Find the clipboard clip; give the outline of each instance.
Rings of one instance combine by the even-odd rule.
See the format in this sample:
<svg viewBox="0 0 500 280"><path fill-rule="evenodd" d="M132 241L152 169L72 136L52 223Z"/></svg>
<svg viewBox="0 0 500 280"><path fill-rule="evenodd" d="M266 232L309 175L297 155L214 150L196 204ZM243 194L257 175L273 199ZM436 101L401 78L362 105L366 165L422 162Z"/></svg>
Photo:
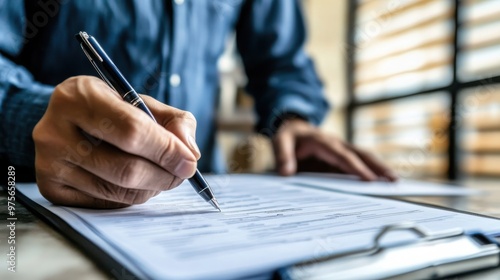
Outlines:
<svg viewBox="0 0 500 280"><path fill-rule="evenodd" d="M454 229L436 233L430 233L422 227L412 222L403 222L383 227L375 236L372 245L367 248L327 256L299 263L280 269L277 274L278 279L377 279L436 279L455 275L471 271L500 266L500 254L499 243L494 239L481 233L472 232L466 233L459 229ZM384 246L383 239L389 234L398 231L407 231L419 237L415 240L393 245Z"/></svg>

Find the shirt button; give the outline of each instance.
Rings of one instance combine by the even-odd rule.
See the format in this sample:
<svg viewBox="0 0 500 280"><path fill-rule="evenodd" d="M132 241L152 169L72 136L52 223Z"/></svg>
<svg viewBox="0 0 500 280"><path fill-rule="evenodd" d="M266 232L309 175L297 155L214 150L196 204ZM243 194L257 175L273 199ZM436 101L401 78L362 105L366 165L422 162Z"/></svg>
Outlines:
<svg viewBox="0 0 500 280"><path fill-rule="evenodd" d="M174 2L178 5L182 5L184 2L184 0L174 0Z"/></svg>
<svg viewBox="0 0 500 280"><path fill-rule="evenodd" d="M170 77L169 81L171 86L174 87L178 87L181 83L181 77L177 74L172 74Z"/></svg>

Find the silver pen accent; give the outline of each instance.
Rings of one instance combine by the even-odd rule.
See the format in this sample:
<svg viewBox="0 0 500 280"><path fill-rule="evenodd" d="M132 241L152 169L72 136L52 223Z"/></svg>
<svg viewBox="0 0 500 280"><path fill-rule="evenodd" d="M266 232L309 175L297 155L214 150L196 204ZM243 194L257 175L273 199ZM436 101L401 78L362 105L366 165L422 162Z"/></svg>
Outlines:
<svg viewBox="0 0 500 280"><path fill-rule="evenodd" d="M216 199L214 198L208 201L214 208L215 208L221 212L220 206L219 205Z"/></svg>

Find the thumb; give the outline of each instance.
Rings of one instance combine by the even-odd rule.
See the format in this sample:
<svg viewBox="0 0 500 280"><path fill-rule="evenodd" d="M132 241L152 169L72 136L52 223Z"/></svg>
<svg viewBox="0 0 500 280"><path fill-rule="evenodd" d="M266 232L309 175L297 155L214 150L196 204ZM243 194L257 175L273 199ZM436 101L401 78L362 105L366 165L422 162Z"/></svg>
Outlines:
<svg viewBox="0 0 500 280"><path fill-rule="evenodd" d="M158 123L175 135L188 147L198 161L201 156L200 150L195 140L196 129L197 123L195 117L189 112L178 109L164 104L156 100L151 97L142 95L142 97L150 109L157 119Z"/></svg>
<svg viewBox="0 0 500 280"><path fill-rule="evenodd" d="M275 155L276 163L276 168L279 174L283 176L288 176L292 175L296 173L297 165L295 151L295 140L294 135L285 131L282 131L275 135L273 142L273 147Z"/></svg>

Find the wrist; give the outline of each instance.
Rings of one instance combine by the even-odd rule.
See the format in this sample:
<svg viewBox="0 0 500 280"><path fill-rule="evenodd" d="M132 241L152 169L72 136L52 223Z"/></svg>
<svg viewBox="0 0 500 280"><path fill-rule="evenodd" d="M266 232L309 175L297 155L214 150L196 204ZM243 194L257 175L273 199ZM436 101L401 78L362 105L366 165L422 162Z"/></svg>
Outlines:
<svg viewBox="0 0 500 280"><path fill-rule="evenodd" d="M297 123L300 124L309 124L309 123L305 117L299 114L295 113L283 113L275 118L274 123L273 121L274 134L276 134L283 126Z"/></svg>

